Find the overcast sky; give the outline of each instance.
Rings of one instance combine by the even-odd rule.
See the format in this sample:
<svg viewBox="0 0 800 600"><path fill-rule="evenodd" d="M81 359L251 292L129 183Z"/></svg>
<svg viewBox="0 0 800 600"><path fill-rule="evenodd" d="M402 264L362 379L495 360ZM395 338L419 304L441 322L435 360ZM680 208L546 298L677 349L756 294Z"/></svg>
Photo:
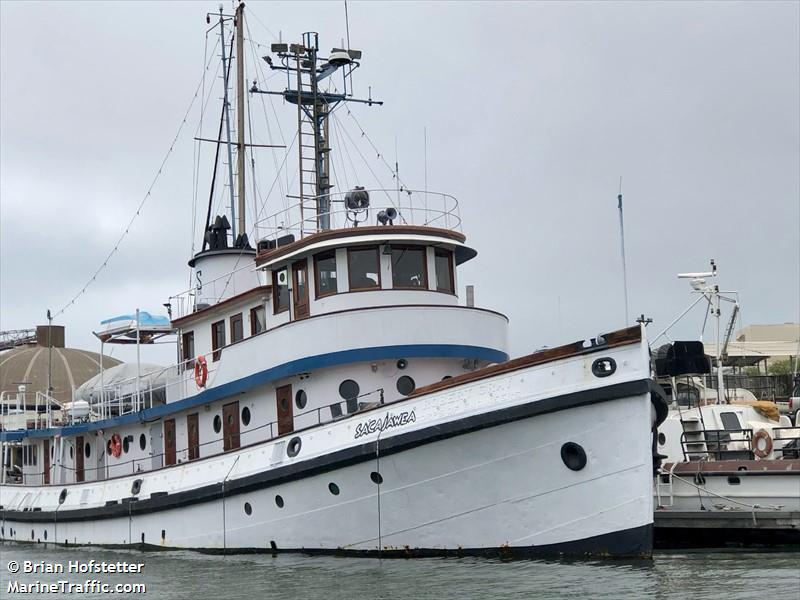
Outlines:
<svg viewBox="0 0 800 600"><path fill-rule="evenodd" d="M401 178L412 188L424 187L423 131L427 127L428 187L459 197L467 240L480 254L460 270L460 285L475 284L478 305L504 312L511 320L511 351L516 355L625 326L616 193L623 175L630 316L651 316L650 333L662 330L691 300L687 283L676 279L677 272L705 270L711 257L719 263L721 287L740 291L743 325L800 320L800 2L599 3L349 2L351 46L365 53L355 79L357 95L371 94L387 103L382 107L352 106L353 113L377 147L393 162L397 144ZM28 328L45 322L46 309L62 309L101 264L147 192L201 79L205 57L216 41L212 34L206 47L206 11L217 11L217 2L0 2L0 277L0 329ZM193 206L193 157L199 112L194 109L153 191L118 252L86 292L56 320L67 327L68 346L97 349L91 333L102 319L139 308L163 313L162 302L188 286ZM343 3L249 2L247 21L254 50L261 56L278 35L291 42L308 30L320 31L322 50L339 45L346 32ZM253 136L258 143L290 141L296 110L277 99L272 106L259 99L250 105L262 118ZM349 129L368 161L364 165L355 147L348 149L363 186L376 187L370 168L389 186L392 177L344 112L338 125ZM256 152L259 186L263 193L274 180L281 150ZM204 214L211 160L207 145L201 158L197 211ZM677 333L697 338L703 312L694 312ZM280 91L280 79L269 79L250 61L246 76ZM142 358L167 364L175 353L162 347ZM278 190L268 199L266 212L278 210L285 201ZM218 94L210 94L209 115L219 113ZM213 118L203 127L213 137ZM214 60L206 84L214 83Z"/></svg>

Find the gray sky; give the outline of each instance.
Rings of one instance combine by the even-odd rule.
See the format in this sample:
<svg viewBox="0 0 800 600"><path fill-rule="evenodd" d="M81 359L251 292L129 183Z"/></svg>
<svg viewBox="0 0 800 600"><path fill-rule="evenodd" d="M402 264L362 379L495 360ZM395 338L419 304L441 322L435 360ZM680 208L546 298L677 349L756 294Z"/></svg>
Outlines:
<svg viewBox="0 0 800 600"><path fill-rule="evenodd" d="M356 92L387 101L382 108L353 106L353 112L376 145L393 162L396 139L402 180L412 188L423 188L423 128L427 127L428 187L458 196L468 240L480 256L462 268L459 282L475 284L478 305L505 312L511 319L511 350L516 355L624 326L616 193L623 175L630 314L652 316L651 332L659 331L691 301L687 284L675 278L677 272L703 270L712 256L720 266L720 286L741 293L743 325L800 320L800 2L605 3L349 2L351 46L364 50L363 66L356 75ZM217 11L217 2L47 3L0 2L0 277L0 330L43 324L47 307L58 311L83 285L111 249L144 196L176 132L202 75L207 11ZM187 287L193 203L193 157L198 111L194 109L156 187L119 251L89 290L56 321L67 326L67 345L95 349L90 331L104 318L142 308L158 313L167 297ZM281 31L284 41L296 41L304 30L320 31L322 49L338 46L345 33L343 3L248 2L250 39L267 47ZM250 107L263 118L254 136L259 143L281 143L271 106L258 99ZM271 150L256 154L260 190L266 190L276 175ZM197 209L204 214L211 160L207 145L202 156ZM295 109L274 101L284 136L291 138ZM392 178L363 140L360 147L386 186ZM376 187L368 168L350 148L362 185ZM703 316L698 310L678 331L696 338ZM174 352L163 347L143 358L168 363ZM352 119L341 113L341 124L358 138ZM268 213L285 201L275 192L268 201ZM212 94L208 114L217 115L219 94ZM248 80L259 75L252 63L247 66ZM263 128L265 108L273 135Z"/></svg>

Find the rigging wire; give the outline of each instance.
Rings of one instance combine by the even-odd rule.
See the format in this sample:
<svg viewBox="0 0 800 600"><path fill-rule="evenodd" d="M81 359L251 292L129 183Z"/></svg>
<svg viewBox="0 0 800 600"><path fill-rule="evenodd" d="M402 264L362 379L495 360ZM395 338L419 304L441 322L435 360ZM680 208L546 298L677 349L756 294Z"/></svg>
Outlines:
<svg viewBox="0 0 800 600"><path fill-rule="evenodd" d="M163 159L160 164L156 173L139 205L115 244L104 260L79 291L53 315L53 319L60 316L79 299L107 266L112 257L118 252L120 246L127 236L131 228L147 201L151 197L153 189L158 181L169 158L186 124L189 115L200 93L202 82L201 78L176 132Z"/></svg>

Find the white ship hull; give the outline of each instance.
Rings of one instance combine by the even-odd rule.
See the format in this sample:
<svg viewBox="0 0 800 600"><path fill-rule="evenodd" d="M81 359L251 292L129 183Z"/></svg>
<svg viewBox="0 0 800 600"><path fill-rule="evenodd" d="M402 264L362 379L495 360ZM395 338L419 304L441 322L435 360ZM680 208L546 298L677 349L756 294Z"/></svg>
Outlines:
<svg viewBox="0 0 800 600"><path fill-rule="evenodd" d="M591 375L596 352L517 369L434 391L221 455L141 474L82 484L18 488L2 487L3 539L26 542L120 546L137 545L217 551L292 551L402 555L451 554L532 555L545 554L637 556L651 553L653 517L651 431L654 420L645 347L638 343L603 351L602 356L614 357L619 368L608 378ZM578 470L568 469L561 453L566 442L579 445L586 454L586 465ZM299 453L292 457L287 454L295 439L300 439ZM142 480L135 500L130 500L135 480Z"/></svg>

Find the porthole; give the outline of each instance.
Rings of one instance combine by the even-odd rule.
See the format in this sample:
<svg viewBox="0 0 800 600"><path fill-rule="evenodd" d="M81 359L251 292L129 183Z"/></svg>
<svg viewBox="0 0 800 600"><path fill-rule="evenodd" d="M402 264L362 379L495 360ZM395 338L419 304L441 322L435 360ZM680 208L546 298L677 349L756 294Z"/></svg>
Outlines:
<svg viewBox="0 0 800 600"><path fill-rule="evenodd" d="M241 419L242 417L242 422L245 426L249 425L249 424L251 420L251 412L249 408L250 407L244 407L242 410Z"/></svg>
<svg viewBox="0 0 800 600"><path fill-rule="evenodd" d="M215 433L219 433L221 431L222 423L221 418L218 414L214 417L213 424L213 428Z"/></svg>
<svg viewBox="0 0 800 600"><path fill-rule="evenodd" d="M302 442L300 437L293 437L289 442L287 446L287 455L290 457L294 457L298 455L302 446Z"/></svg>
<svg viewBox="0 0 800 600"><path fill-rule="evenodd" d="M661 431L658 435L658 444L662 446L666 443L666 437L664 433Z"/></svg>
<svg viewBox="0 0 800 600"><path fill-rule="evenodd" d="M410 376L404 375L397 379L396 386L397 390L401 395L407 396L412 393L415 389L415 382Z"/></svg>
<svg viewBox="0 0 800 600"><path fill-rule="evenodd" d="M59 495L58 502L59 506L63 504L68 494L68 490L66 488L62 489Z"/></svg>
<svg viewBox="0 0 800 600"><path fill-rule="evenodd" d="M246 515L250 516L252 513L252 507L250 503L245 501L244 506L244 511Z"/></svg>
<svg viewBox="0 0 800 600"><path fill-rule="evenodd" d="M373 482L374 483L379 485L383 482L383 478L381 474L377 472L374 471L370 473L370 478Z"/></svg>
<svg viewBox="0 0 800 600"><path fill-rule="evenodd" d="M339 387L339 393L342 398L346 400L350 399L354 399L358 397L360 392L360 388L357 382L348 378L347 380L342 381Z"/></svg>
<svg viewBox="0 0 800 600"><path fill-rule="evenodd" d="M301 389L302 390L298 390L295 396L295 403L298 409L304 409L307 404L307 395L305 391Z"/></svg>
<svg viewBox="0 0 800 600"><path fill-rule="evenodd" d="M143 452L146 448L146 437L144 433L141 433L139 437L139 447Z"/></svg>
<svg viewBox="0 0 800 600"><path fill-rule="evenodd" d="M616 362L612 357L602 357L593 361L591 368L593 374L597 377L601 378L609 376L615 373L617 367Z"/></svg>
<svg viewBox="0 0 800 600"><path fill-rule="evenodd" d="M229 425L232 425L233 423L233 417L231 413L230 412L227 416L227 421Z"/></svg>
<svg viewBox="0 0 800 600"><path fill-rule="evenodd" d="M585 451L580 445L573 442L567 442L561 446L561 458L564 463L570 470L577 471L581 470L586 466L587 458Z"/></svg>
<svg viewBox="0 0 800 600"><path fill-rule="evenodd" d="M84 453L86 458L90 458L91 454L91 444L87 442L84 447Z"/></svg>
<svg viewBox="0 0 800 600"><path fill-rule="evenodd" d="M328 488L331 494L335 495L339 495L340 494L340 490L337 484L332 482L328 484Z"/></svg>
<svg viewBox="0 0 800 600"><path fill-rule="evenodd" d="M282 497L283 496L277 495L275 497L275 501L276 505L280 508L284 508L284 501Z"/></svg>
<svg viewBox="0 0 800 600"><path fill-rule="evenodd" d="M130 448L130 442L131 436L125 436L123 439L123 451L126 455L129 452Z"/></svg>
<svg viewBox="0 0 800 600"><path fill-rule="evenodd" d="M408 363L406 359L399 359L396 364L397 368L401 370L406 369L408 365Z"/></svg>
<svg viewBox="0 0 800 600"><path fill-rule="evenodd" d="M140 493L143 480L139 478L134 480L131 487L131 495L135 496L139 494Z"/></svg>
<svg viewBox="0 0 800 600"><path fill-rule="evenodd" d="M737 476L728 476L727 480L729 485L740 485L741 481L739 477Z"/></svg>

